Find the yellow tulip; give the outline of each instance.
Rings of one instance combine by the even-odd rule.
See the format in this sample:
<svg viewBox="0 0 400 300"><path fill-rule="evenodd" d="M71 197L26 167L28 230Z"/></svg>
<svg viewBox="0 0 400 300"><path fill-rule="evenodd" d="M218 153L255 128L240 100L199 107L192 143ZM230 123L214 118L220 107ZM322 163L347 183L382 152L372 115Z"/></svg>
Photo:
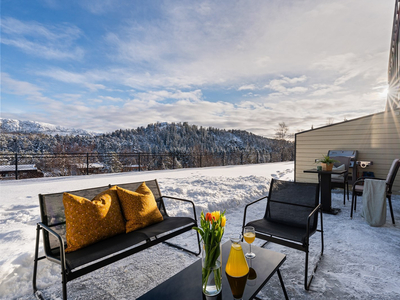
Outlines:
<svg viewBox="0 0 400 300"><path fill-rule="evenodd" d="M215 221L218 221L220 218L220 211L215 211L211 213L212 215L215 219Z"/></svg>
<svg viewBox="0 0 400 300"><path fill-rule="evenodd" d="M224 216L222 216L221 225L223 227L225 227L226 221L226 217Z"/></svg>

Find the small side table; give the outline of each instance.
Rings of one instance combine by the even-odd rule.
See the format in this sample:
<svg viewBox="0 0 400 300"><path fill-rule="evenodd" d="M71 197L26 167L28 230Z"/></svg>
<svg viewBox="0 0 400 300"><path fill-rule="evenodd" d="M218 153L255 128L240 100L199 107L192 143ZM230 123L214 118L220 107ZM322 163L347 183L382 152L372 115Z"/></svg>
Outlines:
<svg viewBox="0 0 400 300"><path fill-rule="evenodd" d="M308 169L310 170L305 170L302 172L307 173L314 173L318 174L318 178L320 185L320 196L322 207L322 211L325 213L333 214L335 215L341 211L339 208L332 208L331 205L331 175L334 174L342 174L346 172L346 170L325 171L314 169Z"/></svg>

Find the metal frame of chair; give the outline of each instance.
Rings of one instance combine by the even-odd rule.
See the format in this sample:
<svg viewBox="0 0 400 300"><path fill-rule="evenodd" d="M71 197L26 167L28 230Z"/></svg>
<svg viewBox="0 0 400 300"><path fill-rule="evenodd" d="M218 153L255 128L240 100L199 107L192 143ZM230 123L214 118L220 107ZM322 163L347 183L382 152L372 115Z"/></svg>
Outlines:
<svg viewBox="0 0 400 300"><path fill-rule="evenodd" d="M400 167L400 159L394 159L388 173L388 175L386 179L378 178L369 178L367 179L378 180L385 180L386 182L386 197L388 200L391 216L393 225L395 222L394 216L391 199L392 191L392 187L397 174ZM355 181L353 185L352 194L352 199L351 212L350 216L352 219L353 215L353 209L355 212L356 208L357 200L357 196L362 196L363 192L362 190L357 190L357 185L363 185L366 178L365 177L361 177Z"/></svg>
<svg viewBox="0 0 400 300"><path fill-rule="evenodd" d="M305 252L305 269L304 288L308 290L323 253L324 248L323 231L322 207L319 203L319 184L315 183L297 183L272 179L268 196L263 197L246 205L244 212L242 231L242 235L245 226L254 226L256 233L256 237L261 239ZM293 220L290 213L284 215L285 220L277 221L268 217L275 213L271 209L271 203L276 203L286 205L295 211L293 211L296 215L296 210L302 210L302 216L306 211L307 213L304 219L303 230L304 238L294 239L290 238L294 230L300 230L296 224L290 225ZM274 200L274 196L277 192L274 187L282 183L285 185L295 186L298 190L297 198L301 200L304 196L304 192L306 193L312 190L313 206L300 203L293 203ZM317 231L321 233L321 251L310 278L308 280L309 246L309 239ZM246 216L248 207L264 199L268 200L264 218L246 223ZM268 225L266 227L260 226L260 223L264 224L269 224L281 233L268 232ZM320 229L318 229L318 211L320 214ZM289 232L290 230L291 234L285 235L284 231Z"/></svg>
<svg viewBox="0 0 400 300"><path fill-rule="evenodd" d="M343 205L347 204L346 203L346 190L347 192L347 198L349 201L349 183L348 181L349 169L351 157L341 156L340 156L332 158L338 161L338 162L334 164L338 166L344 163L345 167L346 173L343 174L343 182L338 180L335 180L335 178L331 178L331 189L336 188L343 188L344 191L343 196Z"/></svg>

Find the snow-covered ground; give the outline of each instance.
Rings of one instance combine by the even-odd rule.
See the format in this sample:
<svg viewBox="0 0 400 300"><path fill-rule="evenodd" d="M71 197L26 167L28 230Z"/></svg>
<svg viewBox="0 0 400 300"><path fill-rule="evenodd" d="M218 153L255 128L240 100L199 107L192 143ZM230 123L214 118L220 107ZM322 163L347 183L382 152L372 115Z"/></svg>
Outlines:
<svg viewBox="0 0 400 300"><path fill-rule="evenodd" d="M35 237L35 224L40 220L37 194L55 192L152 179L156 178L164 195L176 196L193 200L198 211L226 210L227 224L223 242L228 240L230 234L240 232L245 204L266 194L271 178L293 180L293 162L267 164L127 173L11 181L0 182L0 299L34 299L31 286ZM303 289L304 253L299 251L272 244L265 247L287 254L287 259L280 270L290 299L400 299L400 230L398 226L393 226L389 214L385 227L370 227L359 214L362 204L361 198L353 220L350 219L350 202L343 206L341 189L333 193L333 206L343 209L337 216L324 214L325 246L324 254L309 292ZM68 283L68 299L135 299L198 259L194 256L161 244ZM44 260L39 262L38 285L47 299L61 299L61 282L59 266ZM261 299L279 299L283 297L278 278L274 276L259 293ZM195 249L195 232L190 232L175 238L174 242ZM249 212L249 219L262 218L265 207L264 201ZM315 260L319 247L319 235L312 237L311 261ZM170 212L178 215L186 213L186 207L167 203ZM400 223L400 196L394 196L393 202L395 216ZM257 246L263 241L256 241Z"/></svg>

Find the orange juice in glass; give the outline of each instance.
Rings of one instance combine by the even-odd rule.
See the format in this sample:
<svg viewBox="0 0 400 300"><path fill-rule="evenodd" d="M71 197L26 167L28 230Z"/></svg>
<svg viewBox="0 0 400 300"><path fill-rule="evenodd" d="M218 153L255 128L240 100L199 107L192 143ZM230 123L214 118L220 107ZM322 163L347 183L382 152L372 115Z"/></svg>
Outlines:
<svg viewBox="0 0 400 300"><path fill-rule="evenodd" d="M251 250L251 245L254 241L256 236L255 235L255 228L251 226L246 226L244 229L244 235L243 233L244 240L248 243L250 248L249 252L245 254L245 257L251 259L255 257L256 255Z"/></svg>

